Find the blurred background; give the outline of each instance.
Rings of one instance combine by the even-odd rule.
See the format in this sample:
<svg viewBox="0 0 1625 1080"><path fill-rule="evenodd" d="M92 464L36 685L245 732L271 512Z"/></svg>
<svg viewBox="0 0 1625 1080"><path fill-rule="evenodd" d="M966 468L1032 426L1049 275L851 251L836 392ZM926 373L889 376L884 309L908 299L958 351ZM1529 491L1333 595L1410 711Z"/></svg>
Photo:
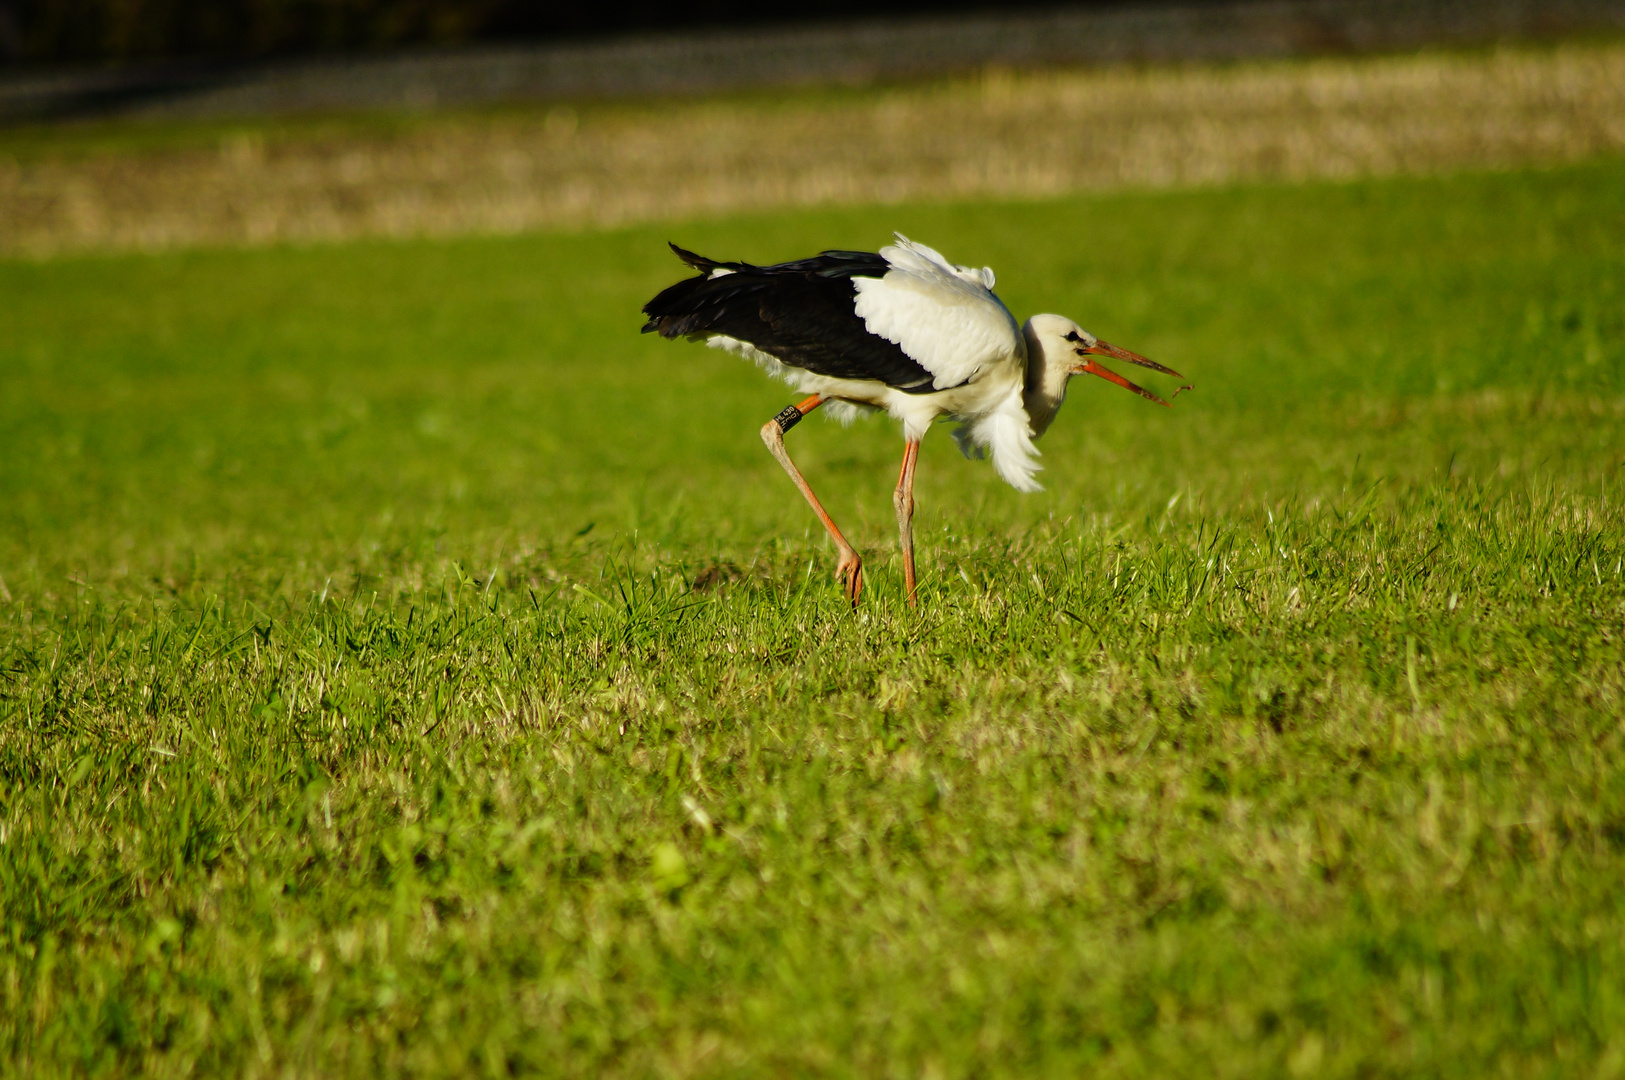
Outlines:
<svg viewBox="0 0 1625 1080"><path fill-rule="evenodd" d="M517 0L10 0L1 7L6 58L45 63L166 58L184 55L220 57L268 56L421 45L456 45L479 42L602 36L633 31L665 31L718 26L766 26L808 19L807 14L742 0L714 0L685 4L638 2L587 4L536 3ZM867 17L972 12L996 13L1045 8L1044 4L998 4L982 0L829 0L818 6L815 17L828 21ZM1111 7L1112 0L1089 0L1077 7Z"/></svg>
<svg viewBox="0 0 1625 1080"><path fill-rule="evenodd" d="M0 0L0 254L43 256L58 252L578 228L798 206L985 197L1045 197L1078 190L1377 175L1576 161L1625 147L1625 0L1186 0L1177 4L1104 0L1059 6L833 0L816 11L740 3L552 5L490 0Z"/></svg>
<svg viewBox="0 0 1625 1080"><path fill-rule="evenodd" d="M1491 27L1551 34L1609 20L1606 3L1547 0L1540 4L1505 0L1408 0L1404 3L1279 1L1239 4L1231 0L1181 0L1176 4L1123 0L1077 0L1065 5L1037 2L996 3L991 0L828 0L810 9L777 7L747 0L715 0L678 4L641 0L588 4L535 3L522 0L8 0L0 6L0 45L6 59L35 63L130 61L193 56L228 59L478 43L587 39L633 32L673 32L697 28L760 27L973 14L1018 21L1037 15L1087 11L1132 11L1144 16L1158 9L1217 10L1241 20L1306 19L1323 24L1310 34L1324 47L1348 35L1350 27L1337 25L1365 8L1369 17L1402 23L1388 30L1400 38L1418 33L1413 23L1433 23L1429 36L1473 36Z"/></svg>

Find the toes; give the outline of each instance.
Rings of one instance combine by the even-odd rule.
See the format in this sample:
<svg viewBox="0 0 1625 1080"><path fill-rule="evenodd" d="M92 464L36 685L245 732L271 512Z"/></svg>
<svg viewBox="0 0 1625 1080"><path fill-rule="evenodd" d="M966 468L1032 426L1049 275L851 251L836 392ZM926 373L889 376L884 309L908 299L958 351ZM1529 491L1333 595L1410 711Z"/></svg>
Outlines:
<svg viewBox="0 0 1625 1080"><path fill-rule="evenodd" d="M862 569L861 560L854 555L850 558L843 558L837 567L836 575L837 579L843 586L843 592L847 599L855 606L862 588Z"/></svg>

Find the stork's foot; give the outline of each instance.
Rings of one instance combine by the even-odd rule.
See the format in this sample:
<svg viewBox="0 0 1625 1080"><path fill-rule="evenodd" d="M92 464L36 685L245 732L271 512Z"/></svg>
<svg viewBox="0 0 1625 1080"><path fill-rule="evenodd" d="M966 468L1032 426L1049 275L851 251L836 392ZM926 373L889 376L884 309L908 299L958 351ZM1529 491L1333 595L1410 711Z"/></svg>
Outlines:
<svg viewBox="0 0 1625 1080"><path fill-rule="evenodd" d="M855 550L849 549L842 552L836 568L836 580L842 584L845 596L855 609L862 589L862 566L861 559Z"/></svg>

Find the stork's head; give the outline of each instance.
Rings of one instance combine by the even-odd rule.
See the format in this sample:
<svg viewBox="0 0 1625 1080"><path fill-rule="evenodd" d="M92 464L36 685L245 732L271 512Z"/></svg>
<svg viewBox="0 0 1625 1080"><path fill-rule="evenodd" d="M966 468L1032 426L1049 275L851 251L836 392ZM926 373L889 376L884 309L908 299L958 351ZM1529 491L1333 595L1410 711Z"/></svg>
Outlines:
<svg viewBox="0 0 1625 1080"><path fill-rule="evenodd" d="M1137 354L1102 341L1068 318L1052 314L1040 314L1030 318L1023 328L1029 351L1029 390L1035 390L1040 385L1051 387L1063 397L1065 381L1074 375L1092 373L1159 404L1168 405L1167 401L1124 378L1095 360L1094 356L1104 356L1141 366L1182 379L1178 373Z"/></svg>

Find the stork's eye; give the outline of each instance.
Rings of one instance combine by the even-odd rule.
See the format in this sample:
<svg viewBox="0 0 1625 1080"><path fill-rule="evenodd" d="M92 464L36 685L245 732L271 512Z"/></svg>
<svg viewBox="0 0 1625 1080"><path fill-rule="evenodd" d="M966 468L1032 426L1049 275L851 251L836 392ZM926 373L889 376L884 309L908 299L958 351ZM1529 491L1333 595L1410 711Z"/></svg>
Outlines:
<svg viewBox="0 0 1625 1080"><path fill-rule="evenodd" d="M1082 339L1076 330L1068 332L1064 339L1071 342L1082 344Z"/></svg>

